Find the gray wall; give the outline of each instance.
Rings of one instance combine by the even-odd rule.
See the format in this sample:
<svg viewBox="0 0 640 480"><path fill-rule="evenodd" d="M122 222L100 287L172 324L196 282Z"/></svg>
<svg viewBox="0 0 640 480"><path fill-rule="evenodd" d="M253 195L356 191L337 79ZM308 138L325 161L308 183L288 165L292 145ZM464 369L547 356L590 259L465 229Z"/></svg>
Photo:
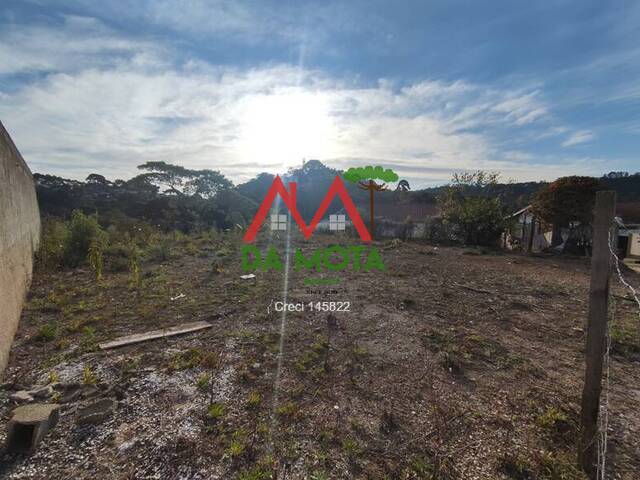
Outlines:
<svg viewBox="0 0 640 480"><path fill-rule="evenodd" d="M31 172L1 122L0 125L0 377L7 363L9 352L18 324L26 293L31 280L33 261L33 254L39 243L40 233L40 219L33 178Z"/></svg>

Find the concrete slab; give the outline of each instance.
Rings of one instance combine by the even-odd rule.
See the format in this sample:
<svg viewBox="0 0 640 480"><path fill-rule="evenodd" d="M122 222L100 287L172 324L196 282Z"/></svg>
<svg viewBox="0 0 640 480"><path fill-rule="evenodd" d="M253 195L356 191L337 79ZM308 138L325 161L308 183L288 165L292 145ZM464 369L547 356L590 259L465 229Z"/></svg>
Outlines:
<svg viewBox="0 0 640 480"><path fill-rule="evenodd" d="M76 421L77 425L96 424L100 423L110 416L115 410L117 406L117 401L110 398L106 398L78 408L77 412Z"/></svg>
<svg viewBox="0 0 640 480"><path fill-rule="evenodd" d="M30 453L36 450L37 446L47 433L57 424L59 416L59 406L55 404L31 404L16 408L13 412L12 417L8 424L8 432L5 447L7 451L11 451L26 452Z"/></svg>

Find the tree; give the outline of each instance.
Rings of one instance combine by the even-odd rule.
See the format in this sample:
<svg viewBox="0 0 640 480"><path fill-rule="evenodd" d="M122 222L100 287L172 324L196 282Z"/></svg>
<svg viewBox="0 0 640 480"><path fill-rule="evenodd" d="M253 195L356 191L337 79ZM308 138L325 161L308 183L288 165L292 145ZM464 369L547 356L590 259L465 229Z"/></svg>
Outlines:
<svg viewBox="0 0 640 480"><path fill-rule="evenodd" d="M212 198L221 190L230 188L234 185L223 174L218 171L216 171L205 169L205 170L190 171L191 178L185 183L185 192L193 195L197 194L205 198Z"/></svg>
<svg viewBox="0 0 640 480"><path fill-rule="evenodd" d="M141 170L147 170L146 178L152 182L169 188L164 193L168 192L180 194L182 193L180 189L184 186L185 181L192 177L192 172L184 167L168 164L162 161L152 161L138 166L137 168Z"/></svg>
<svg viewBox="0 0 640 480"><path fill-rule="evenodd" d="M451 225L466 244L487 245L493 245L497 241L505 226L504 214L500 199L495 193L495 188L498 182L499 174L495 172L476 171L476 172L455 173L452 178L452 183L444 188L437 199L440 208L442 212L443 223Z"/></svg>
<svg viewBox="0 0 640 480"><path fill-rule="evenodd" d="M353 183L357 183L360 189L369 191L370 197L370 228L372 239L375 235L374 212L374 193L388 190L386 184L377 184L374 180L378 179L388 183L398 181L398 175L390 169L385 169L380 166L374 167L370 166L363 167L349 168L343 175L346 180Z"/></svg>
<svg viewBox="0 0 640 480"><path fill-rule="evenodd" d="M629 173L625 171L612 171L607 174L603 175L603 178L615 179L620 178L625 178L629 177Z"/></svg>
<svg viewBox="0 0 640 480"><path fill-rule="evenodd" d="M144 196L154 196L158 193L159 189L157 186L152 183L154 178L152 174L146 173L136 176L120 185L120 187L137 195Z"/></svg>
<svg viewBox="0 0 640 480"><path fill-rule="evenodd" d="M175 194L179 196L184 194L193 195L199 195L204 198L212 198L221 190L233 187L232 182L226 178L223 174L217 171L207 169L201 170L193 170L163 162L148 162L138 166L138 169L147 170L148 173L143 174L145 179L154 184L165 186L168 188L163 193Z"/></svg>
<svg viewBox="0 0 640 480"><path fill-rule="evenodd" d="M583 224L590 224L595 200L595 192L603 188L600 181L593 177L577 176L569 176L560 178L540 190L534 198L532 205L534 214L548 224L553 226L552 246L558 245L563 242L560 233L562 227L569 227L573 221Z"/></svg>
<svg viewBox="0 0 640 480"><path fill-rule="evenodd" d="M87 176L86 181L89 184L110 185L110 182L103 176L99 174L92 173Z"/></svg>
<svg viewBox="0 0 640 480"><path fill-rule="evenodd" d="M254 178L243 184L238 185L237 189L239 193L259 203L267 193L273 182L275 176L269 173L264 172L259 174Z"/></svg>

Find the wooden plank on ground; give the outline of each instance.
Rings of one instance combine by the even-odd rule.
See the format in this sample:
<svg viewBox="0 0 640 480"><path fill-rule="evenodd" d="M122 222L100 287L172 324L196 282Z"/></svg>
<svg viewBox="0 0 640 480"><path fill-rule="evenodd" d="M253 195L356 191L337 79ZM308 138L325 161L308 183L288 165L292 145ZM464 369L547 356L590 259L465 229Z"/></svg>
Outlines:
<svg viewBox="0 0 640 480"><path fill-rule="evenodd" d="M190 333L211 327L212 325L205 321L198 321L175 326L164 329L129 335L118 338L112 341L99 344L99 348L103 350L129 345L155 339Z"/></svg>

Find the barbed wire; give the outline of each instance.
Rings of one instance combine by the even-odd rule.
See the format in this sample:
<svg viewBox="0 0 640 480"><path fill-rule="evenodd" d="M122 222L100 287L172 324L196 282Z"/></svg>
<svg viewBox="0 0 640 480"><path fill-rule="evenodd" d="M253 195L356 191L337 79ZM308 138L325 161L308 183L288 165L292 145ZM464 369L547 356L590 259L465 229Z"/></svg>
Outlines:
<svg viewBox="0 0 640 480"><path fill-rule="evenodd" d="M603 361L603 375L604 379L603 394L600 401L598 421L598 428L599 432L597 450L597 478L600 480L606 480L606 468L609 422L610 366L611 338L611 329L616 320L617 303L614 295L610 293L611 308L609 309L605 340L606 346ZM623 286L631 292L631 296L638 306L638 313L640 319L640 299L637 291L625 278L620 267L620 260L614 246L613 237L617 234L617 230L612 228L609 233L608 238L608 246L613 262L618 279ZM615 216L615 221L618 226L628 230L619 218ZM615 244L617 247L617 240Z"/></svg>
<svg viewBox="0 0 640 480"><path fill-rule="evenodd" d="M611 337L610 333L612 325L615 321L616 303L615 297L610 294L611 304L611 308L609 311L609 318L607 323L605 341L606 346L603 360L604 378L603 395L600 400L598 422L598 429L599 435L597 449L597 472L596 476L598 480L606 480L606 467L608 440L609 420L610 363Z"/></svg>

